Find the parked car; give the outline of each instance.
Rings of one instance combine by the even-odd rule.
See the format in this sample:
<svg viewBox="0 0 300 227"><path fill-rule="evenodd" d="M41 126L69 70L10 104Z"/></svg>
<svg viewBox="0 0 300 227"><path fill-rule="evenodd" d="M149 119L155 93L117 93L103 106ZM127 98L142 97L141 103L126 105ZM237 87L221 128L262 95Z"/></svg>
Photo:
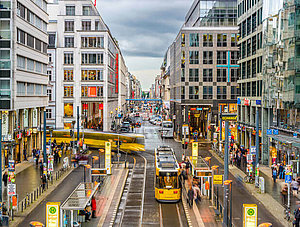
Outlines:
<svg viewBox="0 0 300 227"><path fill-rule="evenodd" d="M130 122L123 122L122 126L121 127L121 132L130 132Z"/></svg>

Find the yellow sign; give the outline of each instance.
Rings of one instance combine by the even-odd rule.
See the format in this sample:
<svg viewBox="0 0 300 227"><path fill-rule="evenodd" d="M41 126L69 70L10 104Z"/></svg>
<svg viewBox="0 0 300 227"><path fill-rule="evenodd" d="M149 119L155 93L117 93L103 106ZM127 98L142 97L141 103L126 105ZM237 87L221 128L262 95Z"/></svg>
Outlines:
<svg viewBox="0 0 300 227"><path fill-rule="evenodd" d="M48 202L46 205L46 227L59 227L60 219L60 202Z"/></svg>
<svg viewBox="0 0 300 227"><path fill-rule="evenodd" d="M111 142L105 142L105 164L106 172L109 176L111 173Z"/></svg>
<svg viewBox="0 0 300 227"><path fill-rule="evenodd" d="M237 121L237 115L233 116L222 116L222 121Z"/></svg>
<svg viewBox="0 0 300 227"><path fill-rule="evenodd" d="M199 118L200 116L200 114L194 114L194 117Z"/></svg>
<svg viewBox="0 0 300 227"><path fill-rule="evenodd" d="M223 175L214 175L213 178L213 184L215 185L219 185L223 183Z"/></svg>
<svg viewBox="0 0 300 227"><path fill-rule="evenodd" d="M192 145L192 156L196 156L197 158L198 154L198 142L193 142Z"/></svg>
<svg viewBox="0 0 300 227"><path fill-rule="evenodd" d="M243 204L243 227L257 227L257 205L255 204Z"/></svg>

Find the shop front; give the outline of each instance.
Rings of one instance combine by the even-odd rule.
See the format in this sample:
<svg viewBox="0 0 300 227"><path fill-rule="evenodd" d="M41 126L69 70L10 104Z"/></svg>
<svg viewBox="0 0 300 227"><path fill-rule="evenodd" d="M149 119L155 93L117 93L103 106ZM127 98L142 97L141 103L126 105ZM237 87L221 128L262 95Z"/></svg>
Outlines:
<svg viewBox="0 0 300 227"><path fill-rule="evenodd" d="M200 138L202 138L200 137L206 138L208 130L209 120L209 115L211 112L211 106L205 105L200 106L199 104L199 106L195 106L191 107L190 108L188 115L189 120L190 132L191 133L197 131Z"/></svg>
<svg viewBox="0 0 300 227"><path fill-rule="evenodd" d="M82 122L85 128L90 128L97 129L102 131L103 129L103 111L104 107L103 102L82 102L82 114L84 117L83 121Z"/></svg>

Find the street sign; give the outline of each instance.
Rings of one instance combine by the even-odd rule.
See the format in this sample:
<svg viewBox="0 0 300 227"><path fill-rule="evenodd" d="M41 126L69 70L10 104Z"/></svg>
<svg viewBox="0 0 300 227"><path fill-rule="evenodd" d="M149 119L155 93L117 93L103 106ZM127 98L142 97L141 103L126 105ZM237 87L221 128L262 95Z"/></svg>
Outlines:
<svg viewBox="0 0 300 227"><path fill-rule="evenodd" d="M48 170L49 172L53 172L54 170L53 164L54 162L54 158L51 154L48 158Z"/></svg>
<svg viewBox="0 0 300 227"><path fill-rule="evenodd" d="M267 129L267 135L272 135L272 129Z"/></svg>
<svg viewBox="0 0 300 227"><path fill-rule="evenodd" d="M213 175L213 184L216 185L222 185L223 183L223 175Z"/></svg>
<svg viewBox="0 0 300 227"><path fill-rule="evenodd" d="M278 133L279 133L277 129L273 129L273 135L278 135Z"/></svg>
<svg viewBox="0 0 300 227"><path fill-rule="evenodd" d="M253 172L253 168L251 164L247 164L247 168L246 169L247 173L252 173Z"/></svg>
<svg viewBox="0 0 300 227"><path fill-rule="evenodd" d="M105 167L107 171L108 176L110 173L111 175L111 142L105 142Z"/></svg>
<svg viewBox="0 0 300 227"><path fill-rule="evenodd" d="M16 193L16 184L8 184L8 194L9 196L17 194Z"/></svg>
<svg viewBox="0 0 300 227"><path fill-rule="evenodd" d="M221 117L222 119L222 121L237 121L237 114L229 113L222 113Z"/></svg>
<svg viewBox="0 0 300 227"><path fill-rule="evenodd" d="M192 145L192 156L194 156L198 157L198 142L193 142Z"/></svg>
<svg viewBox="0 0 300 227"><path fill-rule="evenodd" d="M10 206L13 210L17 210L18 204L18 195L12 195L14 196L10 196L10 200L11 198L10 202L11 202Z"/></svg>
<svg viewBox="0 0 300 227"><path fill-rule="evenodd" d="M288 184L292 182L292 176L290 175L285 175L285 183L289 183Z"/></svg>
<svg viewBox="0 0 300 227"><path fill-rule="evenodd" d="M187 124L183 124L185 125L182 125L182 135L184 136L188 136L189 134L189 128Z"/></svg>
<svg viewBox="0 0 300 227"><path fill-rule="evenodd" d="M254 155L256 154L256 147L255 146L251 146L250 151L251 154Z"/></svg>
<svg viewBox="0 0 300 227"><path fill-rule="evenodd" d="M243 204L243 227L257 227L257 205L255 204Z"/></svg>
<svg viewBox="0 0 300 227"><path fill-rule="evenodd" d="M59 227L60 220L60 211L59 213L60 203L58 202L48 202L46 205L46 227Z"/></svg>
<svg viewBox="0 0 300 227"><path fill-rule="evenodd" d="M8 171L13 172L15 171L15 161L13 160L9 160L8 165Z"/></svg>
<svg viewBox="0 0 300 227"><path fill-rule="evenodd" d="M253 155L251 154L247 154L246 159L247 157L247 163L249 163L249 164L253 162Z"/></svg>

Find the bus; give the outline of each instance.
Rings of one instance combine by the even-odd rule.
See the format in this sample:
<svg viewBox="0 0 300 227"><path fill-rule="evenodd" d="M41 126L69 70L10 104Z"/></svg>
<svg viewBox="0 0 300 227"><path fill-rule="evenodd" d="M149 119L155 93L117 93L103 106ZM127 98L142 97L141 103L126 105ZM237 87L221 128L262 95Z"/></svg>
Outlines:
<svg viewBox="0 0 300 227"><path fill-rule="evenodd" d="M144 135L138 134L125 134L127 135L122 134L103 132L85 129L84 131L80 130L79 137L81 141L83 137L84 144L90 148L105 148L105 142L112 141L112 150L117 150L117 146L115 141L119 140L122 141L120 147L120 151L127 152L129 153L133 151L137 152L140 151L145 151L145 139ZM63 142L67 144L77 140L77 134L76 129L72 138L69 130L52 130L51 142L55 139L57 144L59 145ZM48 130L47 135L47 142L50 138L50 133Z"/></svg>
<svg viewBox="0 0 300 227"><path fill-rule="evenodd" d="M170 121L163 121L161 125L161 136L165 138L173 138L173 123Z"/></svg>
<svg viewBox="0 0 300 227"><path fill-rule="evenodd" d="M155 166L156 170L155 177L155 199L160 202L176 202L180 201L181 197L181 188L179 180L180 169L173 149L168 146L160 146L155 149Z"/></svg>

